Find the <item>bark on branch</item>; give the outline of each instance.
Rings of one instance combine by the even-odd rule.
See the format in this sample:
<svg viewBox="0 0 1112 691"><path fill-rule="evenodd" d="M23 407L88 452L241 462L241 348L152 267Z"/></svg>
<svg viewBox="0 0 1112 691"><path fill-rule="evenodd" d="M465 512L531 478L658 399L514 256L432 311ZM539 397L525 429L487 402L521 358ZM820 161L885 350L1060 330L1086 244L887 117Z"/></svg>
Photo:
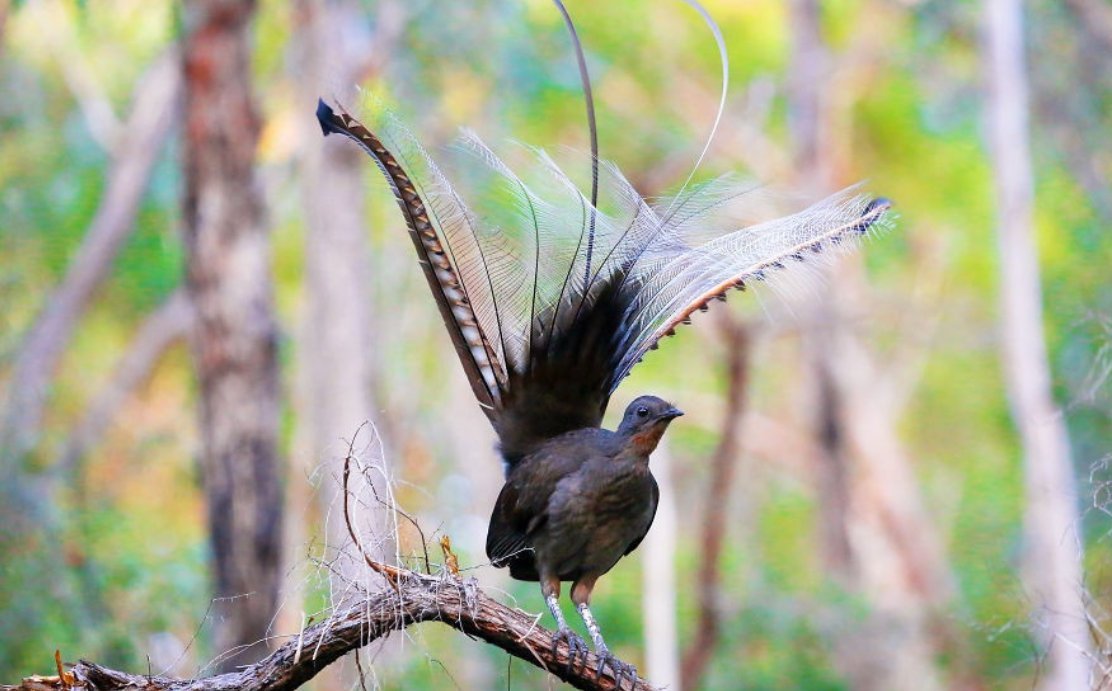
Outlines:
<svg viewBox="0 0 1112 691"><path fill-rule="evenodd" d="M65 672L66 680L59 677L31 677L18 686L0 686L0 690L85 689L103 691L129 689L187 691L259 690L282 691L296 689L340 657L389 634L419 622L441 622L469 636L499 647L515 657L548 671L575 688L596 691L616 689L610 669L596 679L598 659L592 652L583 668L567 669L567 647L561 646L554 654L552 632L537 625L537 617L501 603L485 595L473 579L463 580L447 572L437 577L399 568L395 586L368 595L365 599L308 628L266 658L240 670L201 679L177 679L126 673L83 660ZM625 679L621 688L648 691L651 687L639 678L631 684Z"/></svg>

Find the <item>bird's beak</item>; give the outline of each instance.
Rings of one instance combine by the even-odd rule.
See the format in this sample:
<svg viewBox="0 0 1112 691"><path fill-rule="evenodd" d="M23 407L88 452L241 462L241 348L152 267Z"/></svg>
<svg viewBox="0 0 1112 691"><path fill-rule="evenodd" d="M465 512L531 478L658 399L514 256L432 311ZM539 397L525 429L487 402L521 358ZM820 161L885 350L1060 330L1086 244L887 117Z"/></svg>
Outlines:
<svg viewBox="0 0 1112 691"><path fill-rule="evenodd" d="M671 407L662 414L661 418L666 420L670 420L678 417L684 415L683 411L675 407Z"/></svg>

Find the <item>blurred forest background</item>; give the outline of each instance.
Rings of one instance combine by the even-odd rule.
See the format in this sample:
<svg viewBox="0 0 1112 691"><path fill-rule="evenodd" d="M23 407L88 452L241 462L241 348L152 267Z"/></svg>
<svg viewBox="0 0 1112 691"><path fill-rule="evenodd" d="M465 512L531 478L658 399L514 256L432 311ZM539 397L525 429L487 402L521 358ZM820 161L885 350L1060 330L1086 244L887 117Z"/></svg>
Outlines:
<svg viewBox="0 0 1112 691"><path fill-rule="evenodd" d="M230 646L266 635L280 643L328 606L336 469L360 423L370 420L378 437L364 453L387 463L399 502L433 535L449 534L468 574L531 613L544 610L537 590L483 564L483 535L502 478L490 428L474 402L420 274L394 202L370 160L348 143L322 137L312 114L320 94L358 106L354 83L385 101L435 154L465 124L494 144L513 138L548 149L589 148L575 59L559 15L547 0L297 0L293 2L0 0L0 405L0 683L52 669L53 650L138 672L196 676ZM618 391L608 422L639 392L659 393L686 409L652 462L665 497L649 539L595 589L595 611L612 647L654 683L675 688L1080 688L1108 668L1112 601L1112 279L1112 7L1103 1L705 0L728 42L730 92L721 129L699 178L734 170L775 190L785 212L858 180L895 202L897 225L830 270L821 287L739 294L662 344ZM595 84L601 149L646 196L673 191L689 172L713 121L721 79L715 44L696 12L675 0L570 1ZM445 627L427 623L373 651L363 665L382 688L551 688L547 675ZM311 682L317 688L350 688L352 671L337 668ZM1034 228L1043 312L1031 255L1023 253L1025 229Z"/></svg>

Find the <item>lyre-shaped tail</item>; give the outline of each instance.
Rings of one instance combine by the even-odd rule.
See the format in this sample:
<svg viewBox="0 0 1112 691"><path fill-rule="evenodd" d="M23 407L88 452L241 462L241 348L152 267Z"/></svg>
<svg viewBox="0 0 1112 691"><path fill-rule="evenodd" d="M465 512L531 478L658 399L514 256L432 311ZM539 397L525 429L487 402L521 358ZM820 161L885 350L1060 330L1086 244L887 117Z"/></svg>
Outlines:
<svg viewBox="0 0 1112 691"><path fill-rule="evenodd" d="M643 199L615 167L604 162L599 168L599 204L591 203L548 155L536 151L532 165L519 174L471 134L460 148L479 166L462 179L496 190L494 208L468 206L412 136L387 115L377 136L349 115L320 104L317 114L325 133L340 133L356 142L375 159L396 197L427 280L473 390L499 436L504 459L511 465L545 440L567 431L600 425L611 394L650 348L728 290L768 279L791 265L822 262L884 220L889 202L843 191L788 217L738 227L732 207L746 192L725 178L685 188L674 199L653 203Z"/></svg>

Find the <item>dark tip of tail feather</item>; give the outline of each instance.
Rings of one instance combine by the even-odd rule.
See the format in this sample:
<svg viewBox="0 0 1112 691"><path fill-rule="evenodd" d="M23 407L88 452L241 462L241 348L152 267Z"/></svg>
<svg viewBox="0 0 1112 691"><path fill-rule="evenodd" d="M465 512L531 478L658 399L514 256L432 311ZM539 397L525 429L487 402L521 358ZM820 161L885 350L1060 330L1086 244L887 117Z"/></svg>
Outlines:
<svg viewBox="0 0 1112 691"><path fill-rule="evenodd" d="M338 131L332 120L336 117L332 108L325 103L322 99L318 99L318 105L316 111L316 116L324 136Z"/></svg>
<svg viewBox="0 0 1112 691"><path fill-rule="evenodd" d="M863 234L878 220L882 217L887 210L891 208L892 202L888 199L884 197L878 197L869 202L861 215L861 222L853 229L858 233Z"/></svg>

